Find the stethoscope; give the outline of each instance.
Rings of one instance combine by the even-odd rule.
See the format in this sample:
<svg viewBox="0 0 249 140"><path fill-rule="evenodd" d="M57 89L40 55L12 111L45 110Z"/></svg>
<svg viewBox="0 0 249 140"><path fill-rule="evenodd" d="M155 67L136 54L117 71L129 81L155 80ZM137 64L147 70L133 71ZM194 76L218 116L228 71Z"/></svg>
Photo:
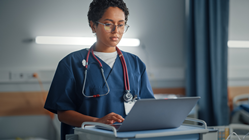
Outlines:
<svg viewBox="0 0 249 140"><path fill-rule="evenodd" d="M85 75L83 84L82 93L85 97L92 98L92 97L94 98L102 96L108 95L110 91L110 89L106 80L105 75L104 77L104 72L103 67L101 63L98 59L94 54L93 51L93 47L91 47L88 51L86 58L87 59L83 59L82 63L85 68ZM87 77L88 61L90 53L92 54L94 58L99 64L102 76L104 80L106 86L108 90L107 93L103 94L98 94L89 96L85 95L84 91L85 89L85 85ZM119 49L120 48L116 47L117 52L122 64L124 80L125 94L123 96L124 102L129 102L133 100L133 96L130 92L130 90L128 74L126 63L124 57L122 53Z"/></svg>

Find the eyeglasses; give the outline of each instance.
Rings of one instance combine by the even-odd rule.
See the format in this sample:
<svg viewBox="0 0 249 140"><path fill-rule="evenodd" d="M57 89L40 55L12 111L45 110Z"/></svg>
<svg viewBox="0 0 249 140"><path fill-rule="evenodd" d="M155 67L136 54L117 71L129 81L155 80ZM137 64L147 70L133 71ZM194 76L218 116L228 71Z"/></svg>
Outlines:
<svg viewBox="0 0 249 140"><path fill-rule="evenodd" d="M103 25L104 25L105 32L106 31L110 33L113 32L116 28L116 26L117 26L118 32L121 34L123 34L128 30L129 26L130 25L119 24L121 25L116 25L115 25L111 23L107 23L105 24L100 22L96 22Z"/></svg>

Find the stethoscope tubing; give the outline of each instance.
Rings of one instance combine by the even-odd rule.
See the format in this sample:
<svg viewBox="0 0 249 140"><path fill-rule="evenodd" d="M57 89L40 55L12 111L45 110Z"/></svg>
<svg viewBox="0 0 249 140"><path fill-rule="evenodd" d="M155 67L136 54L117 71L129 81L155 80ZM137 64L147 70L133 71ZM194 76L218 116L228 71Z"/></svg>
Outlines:
<svg viewBox="0 0 249 140"><path fill-rule="evenodd" d="M102 76L104 80L108 90L105 94L100 94L89 96L85 95L84 91L85 89L85 85L86 81L85 83L87 76L84 77L83 88L82 89L82 93L84 96L89 98L94 97L98 97L107 95L110 91L110 89L105 77L104 74L103 68L101 68L101 70ZM87 68L85 71L85 75L87 75Z"/></svg>
<svg viewBox="0 0 249 140"><path fill-rule="evenodd" d="M129 82L128 77L128 72L125 60L124 61L124 57L122 53L119 55L123 68L124 68L123 71L124 78L125 88L125 89L128 93L130 90ZM121 52L118 48L117 50Z"/></svg>
<svg viewBox="0 0 249 140"><path fill-rule="evenodd" d="M93 48L91 47L87 54L86 60L85 71L85 75L83 84L82 93L84 96L89 98L94 97L98 97L107 95L110 91L110 89L106 79L104 75L104 72L103 67L101 63L98 59L94 54L93 52ZM100 94L89 96L85 95L84 90L85 90L85 86L87 77L88 63L89 58L91 52L94 58L99 64L102 76L107 87L108 91L104 94ZM128 95L132 96L132 94L130 92L130 88L128 74L127 66L123 55L121 51L120 51L118 47L116 47L117 52L120 58L123 69L124 83L126 94L124 95ZM130 99L126 100L128 101L124 100L127 102L131 100Z"/></svg>
<svg viewBox="0 0 249 140"><path fill-rule="evenodd" d="M110 89L106 79L104 75L104 71L101 63L96 57L93 52L93 50L91 47L87 54L86 61L85 71L85 75L83 84L82 93L84 96L89 98L94 97L98 97L107 95L110 91ZM87 77L88 62L89 56L91 51L91 53L92 53L94 57L98 62L100 66L101 73L103 78L108 90L105 94L100 94L89 96L85 95L84 91L85 89L85 85Z"/></svg>

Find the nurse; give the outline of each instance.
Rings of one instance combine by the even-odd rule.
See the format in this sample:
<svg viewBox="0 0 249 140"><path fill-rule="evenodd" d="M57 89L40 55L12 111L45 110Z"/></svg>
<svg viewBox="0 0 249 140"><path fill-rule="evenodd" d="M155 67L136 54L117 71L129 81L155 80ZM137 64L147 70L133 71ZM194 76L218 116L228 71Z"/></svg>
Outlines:
<svg viewBox="0 0 249 140"><path fill-rule="evenodd" d="M117 46L123 35L128 29L127 21L129 12L123 0L93 0L89 7L88 16L89 25L94 33L96 34L97 41L92 45L90 49L83 49L72 53L63 58L59 63L48 94L44 108L54 113L58 113L58 117L61 122L61 139L64 140L66 134L73 134L73 127L80 127L83 122L98 122L108 124L112 124L116 122L123 122L127 114L126 109L126 102L125 97L130 97L133 99L150 98L154 98L151 86L148 79L145 65L137 56L127 52L120 51Z"/></svg>

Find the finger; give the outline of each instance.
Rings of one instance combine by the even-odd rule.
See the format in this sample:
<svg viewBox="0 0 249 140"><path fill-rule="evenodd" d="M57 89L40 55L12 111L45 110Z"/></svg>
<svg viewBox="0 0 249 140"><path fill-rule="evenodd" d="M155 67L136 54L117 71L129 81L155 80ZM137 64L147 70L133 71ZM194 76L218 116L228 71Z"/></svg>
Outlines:
<svg viewBox="0 0 249 140"><path fill-rule="evenodd" d="M112 120L118 121L117 120L119 119L114 115L113 115L109 118Z"/></svg>
<svg viewBox="0 0 249 140"><path fill-rule="evenodd" d="M111 119L117 122L123 122L122 116L120 119L120 116L114 115L113 115Z"/></svg>
<svg viewBox="0 0 249 140"><path fill-rule="evenodd" d="M106 116L108 120L109 119L114 120L116 122L123 122L124 120L124 118L120 115L117 114L113 112L110 113Z"/></svg>
<svg viewBox="0 0 249 140"><path fill-rule="evenodd" d="M123 121L124 121L124 118L120 115L118 115L118 118Z"/></svg>
<svg viewBox="0 0 249 140"><path fill-rule="evenodd" d="M112 124L116 121L113 120L106 120L106 124Z"/></svg>
<svg viewBox="0 0 249 140"><path fill-rule="evenodd" d="M124 118L120 115L116 114L115 117L120 120L123 121L124 121Z"/></svg>

